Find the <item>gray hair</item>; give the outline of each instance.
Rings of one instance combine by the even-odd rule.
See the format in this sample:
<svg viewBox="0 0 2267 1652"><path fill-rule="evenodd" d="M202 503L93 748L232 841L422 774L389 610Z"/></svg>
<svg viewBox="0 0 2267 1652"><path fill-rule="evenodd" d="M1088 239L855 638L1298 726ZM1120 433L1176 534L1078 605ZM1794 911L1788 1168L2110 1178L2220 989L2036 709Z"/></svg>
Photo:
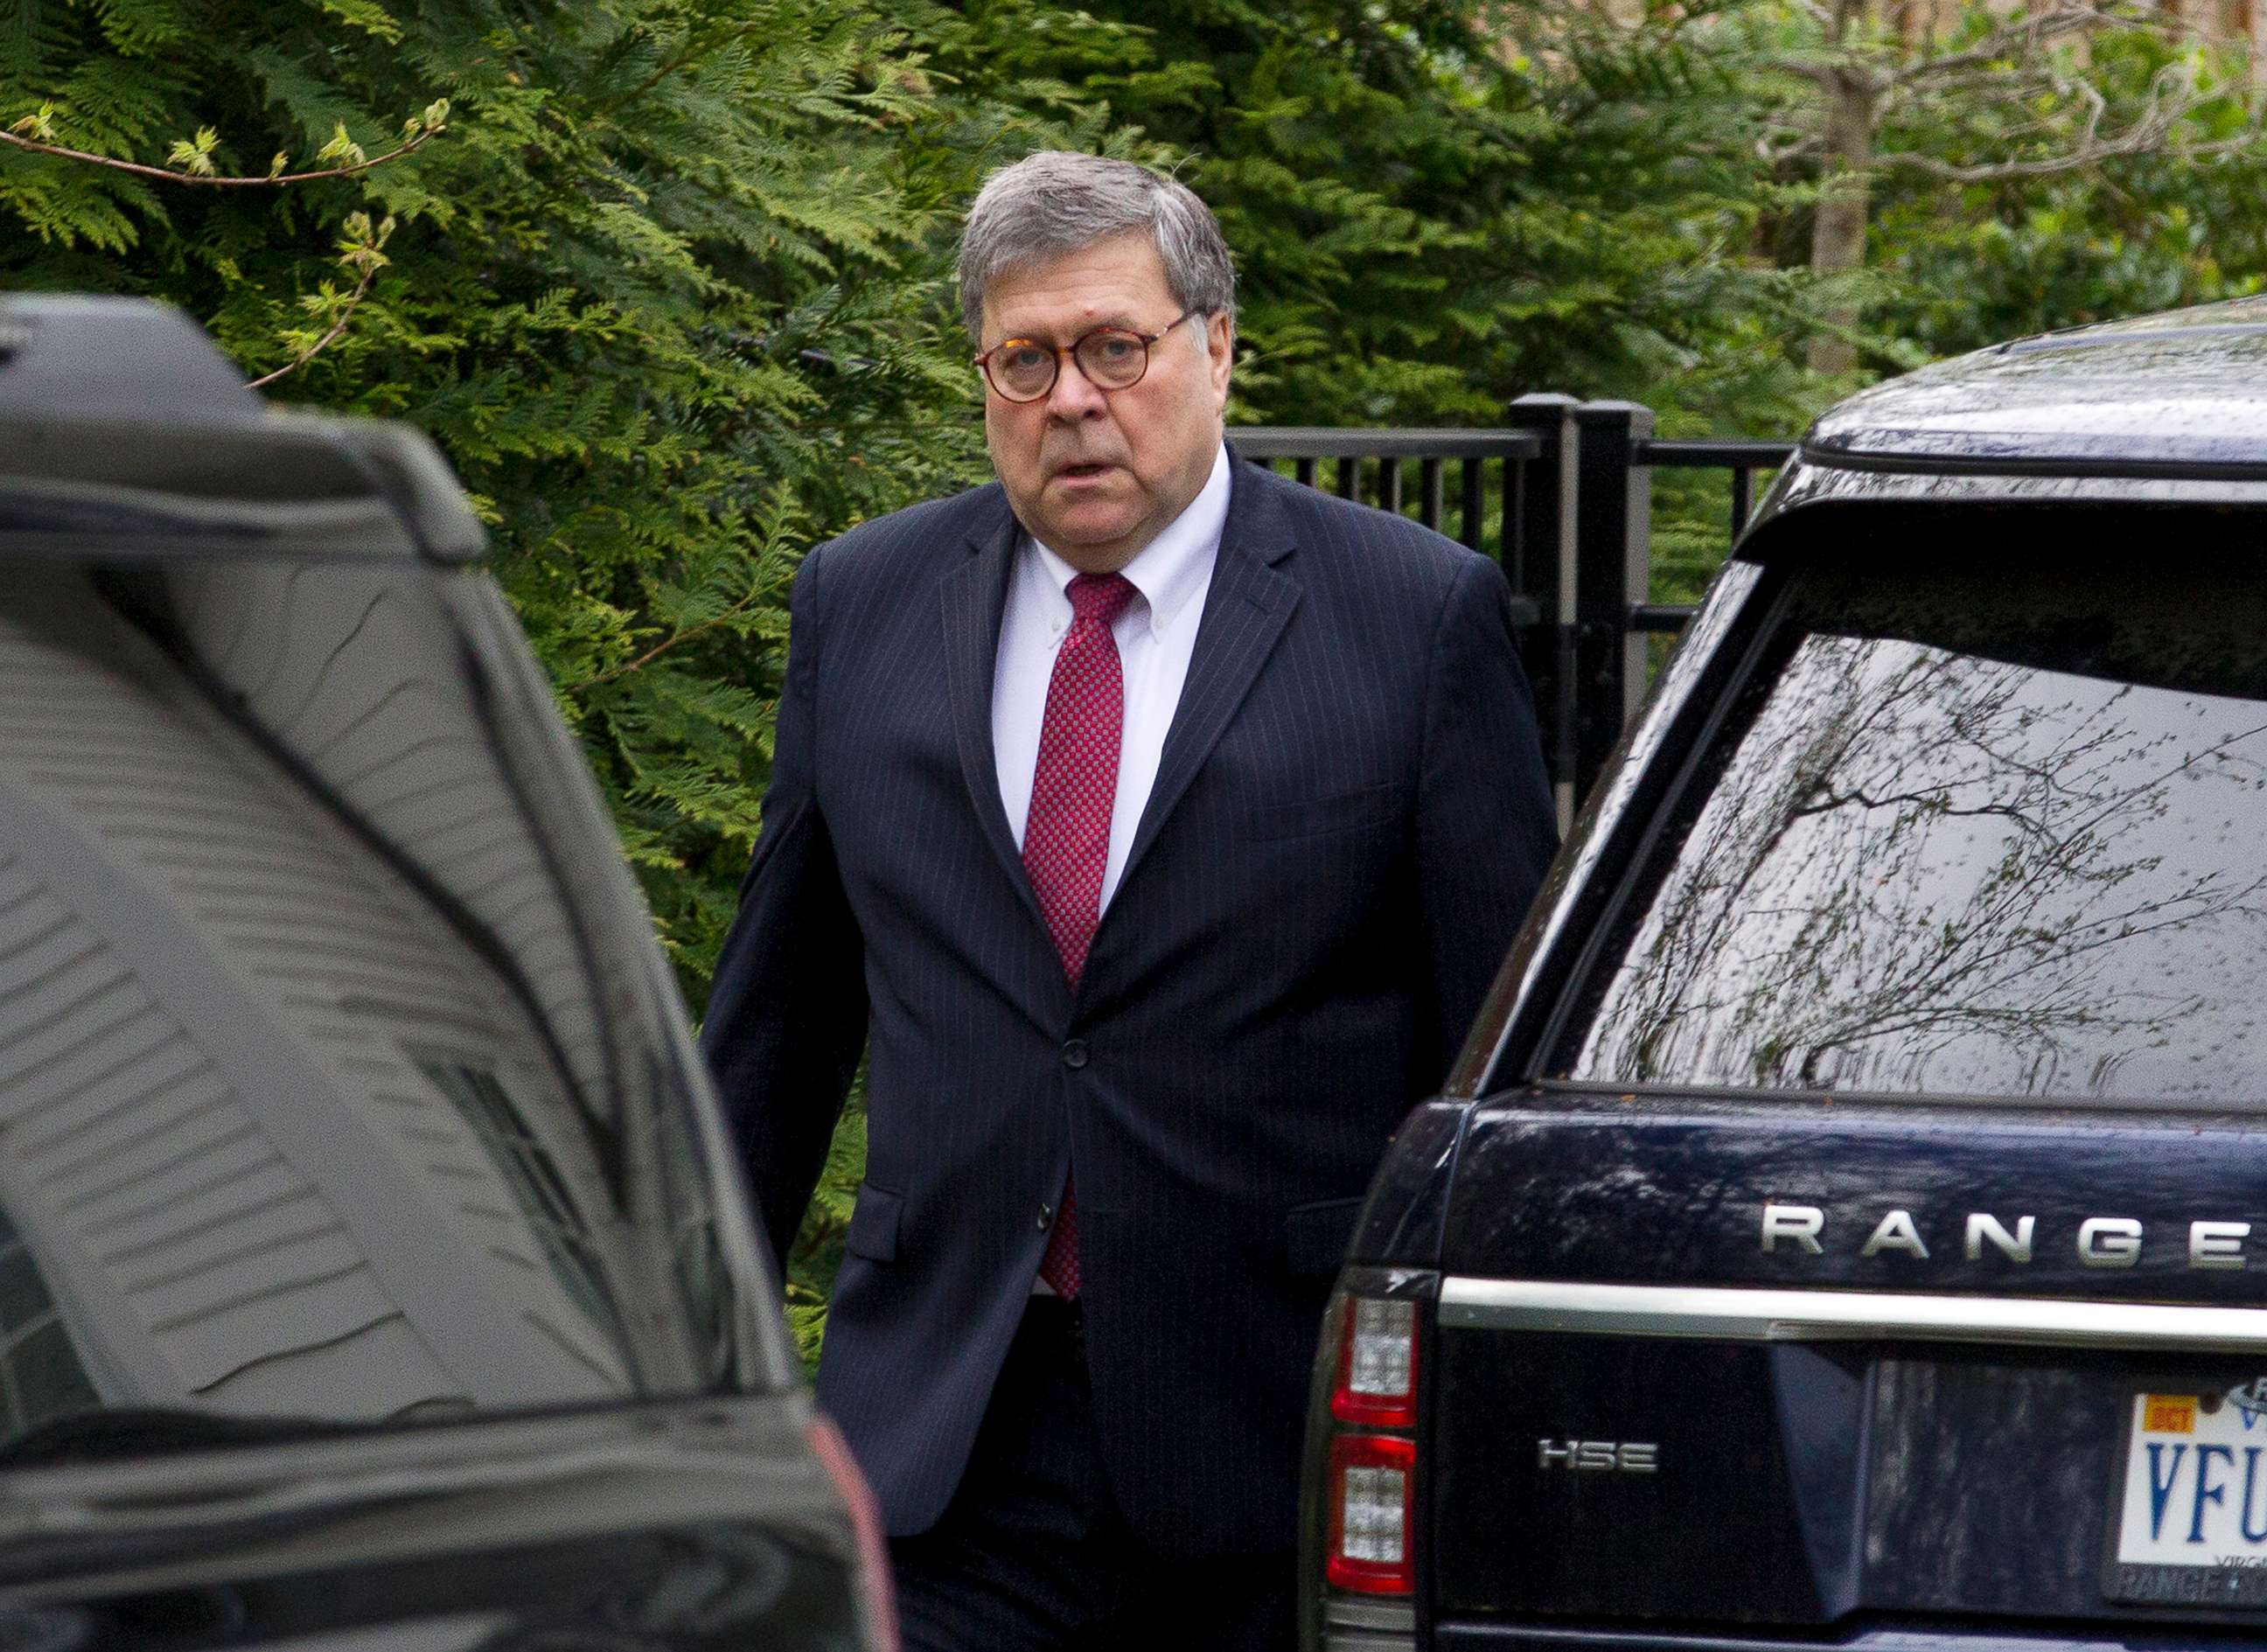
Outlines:
<svg viewBox="0 0 2267 1652"><path fill-rule="evenodd" d="M1187 187L1129 162L1071 151L1039 151L990 174L969 211L961 239L957 271L962 313L969 335L979 343L984 295L990 281L1009 271L1084 249L1111 237L1137 231L1148 233L1160 256L1168 290L1183 310L1200 314L1235 313L1235 273L1222 231L1211 210Z"/></svg>

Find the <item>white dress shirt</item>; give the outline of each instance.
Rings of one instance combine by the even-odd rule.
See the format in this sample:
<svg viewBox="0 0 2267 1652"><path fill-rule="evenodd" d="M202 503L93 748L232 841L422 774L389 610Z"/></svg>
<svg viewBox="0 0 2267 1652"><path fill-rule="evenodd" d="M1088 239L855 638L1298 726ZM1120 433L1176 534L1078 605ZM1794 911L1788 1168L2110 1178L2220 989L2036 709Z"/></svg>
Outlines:
<svg viewBox="0 0 2267 1652"><path fill-rule="evenodd" d="M1134 837L1156 779L1163 745L1185 681L1227 516L1230 488L1228 455L1223 445L1206 483L1191 504L1120 571L1137 591L1112 628L1122 668L1125 697L1120 754L1101 903L1106 908L1125 869ZM992 719L997 774L1004 809L1019 849L1023 841L1049 686L1056 655L1074 616L1067 588L1076 571L1048 547L1024 535L1010 574L995 663Z"/></svg>

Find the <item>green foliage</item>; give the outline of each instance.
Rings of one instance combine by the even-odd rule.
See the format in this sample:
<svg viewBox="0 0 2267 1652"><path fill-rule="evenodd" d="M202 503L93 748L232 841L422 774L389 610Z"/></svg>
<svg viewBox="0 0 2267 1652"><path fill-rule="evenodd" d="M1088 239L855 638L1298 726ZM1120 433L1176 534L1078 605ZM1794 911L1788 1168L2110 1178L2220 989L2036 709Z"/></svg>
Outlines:
<svg viewBox="0 0 2267 1652"><path fill-rule="evenodd" d="M1537 387L1665 402L1680 430L1780 425L1816 404L1816 392L1783 348L1814 314L1807 279L1748 255L1772 187L1754 159L1754 121L1741 76L1747 36L1721 26L1722 4L1657 9L1627 27L1584 8L1445 0L1108 0L1082 9L967 0L961 30L940 41L936 62L972 90L1038 114L1058 113L1074 94L1102 106L1121 146L1167 157L1218 212L1239 261L1244 298L1235 416L1253 422L1317 424L1495 424L1507 400Z"/></svg>
<svg viewBox="0 0 2267 1652"><path fill-rule="evenodd" d="M1876 227L1876 261L1893 283L1878 320L1904 360L1929 360L2021 334L2258 292L2267 274L2267 145L2244 141L2253 122L2241 54L2179 45L2142 32L2109 35L2091 44L2087 70L2112 103L2128 108L2142 105L2169 75L2195 76L2201 97L2169 135L2176 147L2117 157L2076 171L1948 187L1925 177L1896 176L1886 182ZM1918 120L1897 137L1921 152L1946 153L1946 132ZM2066 146L2080 117L2066 112L2050 131ZM2043 147L2034 131L1999 146L2011 153ZM1999 118L2038 123L2025 113L1999 110Z"/></svg>

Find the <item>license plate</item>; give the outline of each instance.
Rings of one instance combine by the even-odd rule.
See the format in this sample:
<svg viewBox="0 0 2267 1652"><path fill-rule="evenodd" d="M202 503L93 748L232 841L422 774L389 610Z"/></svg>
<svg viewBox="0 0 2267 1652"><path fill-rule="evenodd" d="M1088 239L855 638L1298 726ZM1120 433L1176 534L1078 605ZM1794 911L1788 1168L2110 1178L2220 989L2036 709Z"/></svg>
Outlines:
<svg viewBox="0 0 2267 1652"><path fill-rule="evenodd" d="M2267 1375L2229 1387L2157 1385L2132 1395L2126 1421L2123 1480L2113 1500L2106 1590L2115 1599L2174 1604L2256 1606L2267 1604Z"/></svg>

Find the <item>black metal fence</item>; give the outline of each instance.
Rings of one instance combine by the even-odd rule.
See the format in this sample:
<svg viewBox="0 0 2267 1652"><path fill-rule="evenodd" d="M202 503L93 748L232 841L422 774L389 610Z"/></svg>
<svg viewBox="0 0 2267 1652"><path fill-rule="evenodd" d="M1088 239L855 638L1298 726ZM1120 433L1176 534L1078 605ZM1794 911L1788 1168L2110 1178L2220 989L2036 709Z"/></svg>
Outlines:
<svg viewBox="0 0 2267 1652"><path fill-rule="evenodd" d="M1691 609L1652 600L1652 476L1661 469L1728 471L1731 483L1728 544L1743 530L1752 509L1756 474L1777 470L1795 450L1791 441L1668 441L1654 437L1652 410L1633 403L1536 394L1510 404L1504 429L1419 430L1236 427L1228 432L1236 452L1344 496L1411 516L1500 561L1513 587L1522 662L1535 690L1547 760L1564 819L1599 772L1646 692L1649 635L1680 629Z"/></svg>

